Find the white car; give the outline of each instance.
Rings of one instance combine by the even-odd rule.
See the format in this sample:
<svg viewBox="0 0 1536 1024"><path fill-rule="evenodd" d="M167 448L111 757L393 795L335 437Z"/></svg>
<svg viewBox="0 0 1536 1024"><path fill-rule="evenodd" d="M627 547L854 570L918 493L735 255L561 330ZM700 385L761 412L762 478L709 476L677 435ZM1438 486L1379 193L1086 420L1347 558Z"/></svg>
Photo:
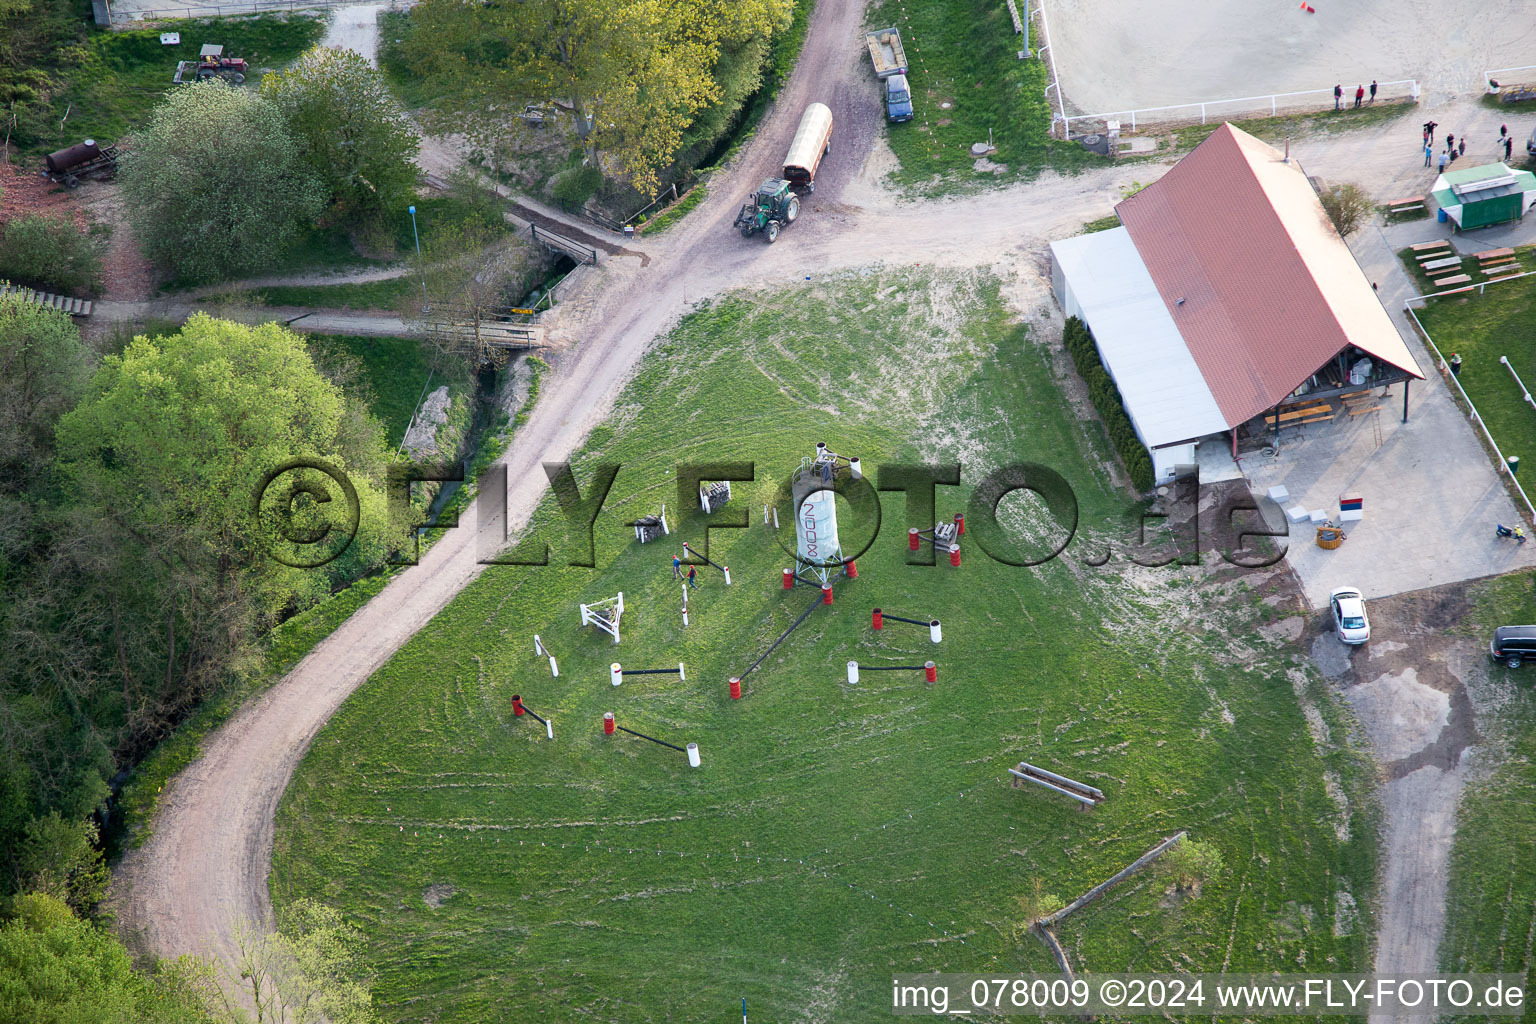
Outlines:
<svg viewBox="0 0 1536 1024"><path fill-rule="evenodd" d="M1370 626L1363 596L1357 588L1341 587L1333 590L1330 595L1330 602L1336 633L1342 642L1349 645L1359 645L1367 642L1370 637Z"/></svg>

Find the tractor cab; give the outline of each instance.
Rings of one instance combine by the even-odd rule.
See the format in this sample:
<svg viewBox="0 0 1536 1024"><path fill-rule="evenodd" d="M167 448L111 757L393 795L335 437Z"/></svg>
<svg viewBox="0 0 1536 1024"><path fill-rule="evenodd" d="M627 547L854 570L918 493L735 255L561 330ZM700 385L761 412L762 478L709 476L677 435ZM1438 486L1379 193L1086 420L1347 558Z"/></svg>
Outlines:
<svg viewBox="0 0 1536 1024"><path fill-rule="evenodd" d="M797 218L800 206L799 199L791 190L791 182L778 178L771 178L764 181L750 201L741 208L734 224L745 238L759 231L765 232L770 243L774 241L781 229Z"/></svg>

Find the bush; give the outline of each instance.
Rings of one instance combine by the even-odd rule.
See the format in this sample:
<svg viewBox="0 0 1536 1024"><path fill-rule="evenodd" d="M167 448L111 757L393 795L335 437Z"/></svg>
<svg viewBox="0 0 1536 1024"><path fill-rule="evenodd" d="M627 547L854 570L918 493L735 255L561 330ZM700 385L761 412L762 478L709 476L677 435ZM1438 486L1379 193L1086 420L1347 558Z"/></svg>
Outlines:
<svg viewBox="0 0 1536 1024"><path fill-rule="evenodd" d="M287 130L281 110L254 94L213 79L175 91L156 110L122 163L122 190L146 255L189 281L214 281L265 268L280 258L325 204L325 191Z"/></svg>
<svg viewBox="0 0 1536 1024"><path fill-rule="evenodd" d="M1101 361L1091 334L1079 318L1073 317L1066 321L1063 337L1063 346L1071 357L1079 375L1087 386L1091 402L1101 419L1112 442L1137 491L1150 490L1156 479L1148 451L1138 437L1125 409L1118 390Z"/></svg>
<svg viewBox="0 0 1536 1024"><path fill-rule="evenodd" d="M28 214L4 224L0 240L0 277L15 283L77 296L98 294L101 285L102 260L100 240L79 231L69 220L38 214Z"/></svg>
<svg viewBox="0 0 1536 1024"><path fill-rule="evenodd" d="M1357 229L1364 220L1368 219L1373 208L1369 195L1357 186L1348 183L1334 186L1320 193L1320 200L1329 218L1341 236L1347 236Z"/></svg>
<svg viewBox="0 0 1536 1024"><path fill-rule="evenodd" d="M603 186L603 177L601 171L595 166L588 164L565 173L558 179L554 187L554 195L563 207L572 211L580 210L598 191Z"/></svg>

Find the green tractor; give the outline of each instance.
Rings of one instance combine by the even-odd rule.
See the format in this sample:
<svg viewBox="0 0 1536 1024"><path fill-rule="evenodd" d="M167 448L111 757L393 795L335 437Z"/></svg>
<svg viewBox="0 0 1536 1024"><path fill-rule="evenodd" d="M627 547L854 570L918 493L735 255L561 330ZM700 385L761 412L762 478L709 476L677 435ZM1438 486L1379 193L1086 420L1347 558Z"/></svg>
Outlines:
<svg viewBox="0 0 1536 1024"><path fill-rule="evenodd" d="M760 230L766 234L769 243L775 241L780 231L796 219L800 210L800 199L791 190L790 181L771 177L761 185L751 201L743 205L734 224L745 239Z"/></svg>

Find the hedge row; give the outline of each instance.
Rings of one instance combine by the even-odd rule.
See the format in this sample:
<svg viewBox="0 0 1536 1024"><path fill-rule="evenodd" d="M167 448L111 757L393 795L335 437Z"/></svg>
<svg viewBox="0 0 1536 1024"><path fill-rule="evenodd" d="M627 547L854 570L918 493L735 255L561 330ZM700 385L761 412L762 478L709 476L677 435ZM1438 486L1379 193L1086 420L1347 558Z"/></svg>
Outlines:
<svg viewBox="0 0 1536 1024"><path fill-rule="evenodd" d="M1147 450L1138 437L1125 410L1119 391L1101 362L1095 343L1087 327L1075 316L1066 321L1062 344L1072 358L1077 371L1088 387L1090 398L1109 434L1111 440L1137 491L1149 491L1155 482L1153 466Z"/></svg>

